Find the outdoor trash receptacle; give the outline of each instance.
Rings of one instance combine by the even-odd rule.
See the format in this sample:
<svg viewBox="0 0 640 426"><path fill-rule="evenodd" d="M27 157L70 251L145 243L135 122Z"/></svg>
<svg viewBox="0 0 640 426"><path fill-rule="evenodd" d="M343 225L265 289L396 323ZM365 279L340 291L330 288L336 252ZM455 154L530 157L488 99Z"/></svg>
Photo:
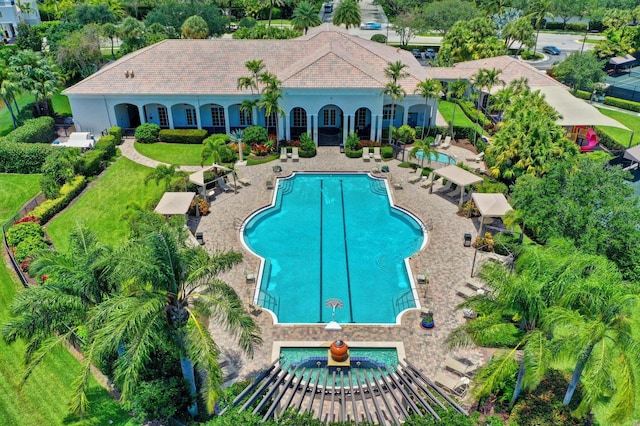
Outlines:
<svg viewBox="0 0 640 426"><path fill-rule="evenodd" d="M469 247L471 246L472 236L470 233L465 233L464 236L464 247Z"/></svg>

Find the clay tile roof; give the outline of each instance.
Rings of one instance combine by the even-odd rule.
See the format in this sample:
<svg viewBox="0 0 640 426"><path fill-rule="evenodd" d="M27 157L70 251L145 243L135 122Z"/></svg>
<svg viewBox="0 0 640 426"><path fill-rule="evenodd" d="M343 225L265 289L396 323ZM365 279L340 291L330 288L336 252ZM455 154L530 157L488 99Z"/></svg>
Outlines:
<svg viewBox="0 0 640 426"><path fill-rule="evenodd" d="M408 94L412 94L417 83L427 78L428 74L409 52L347 34L345 30L326 24L310 30L307 35L292 40L235 40L223 39L201 40L166 40L127 55L66 90L67 95L113 94L185 94L189 95L208 94L240 94L244 92L237 89L237 78L250 75L244 65L249 60L262 59L267 70L277 76L284 88L383 88L388 81L383 72L389 62L401 61L407 64L406 72L411 75L399 81Z"/></svg>
<svg viewBox="0 0 640 426"><path fill-rule="evenodd" d="M502 73L498 76L508 85L512 81L523 77L527 79L528 83L531 88L550 86L565 87L564 85L556 80L527 63L519 60L510 56L500 56L458 63L451 68L439 67L433 67L428 71L435 79L444 80L468 79L480 69L501 69ZM498 86L495 90L500 90Z"/></svg>

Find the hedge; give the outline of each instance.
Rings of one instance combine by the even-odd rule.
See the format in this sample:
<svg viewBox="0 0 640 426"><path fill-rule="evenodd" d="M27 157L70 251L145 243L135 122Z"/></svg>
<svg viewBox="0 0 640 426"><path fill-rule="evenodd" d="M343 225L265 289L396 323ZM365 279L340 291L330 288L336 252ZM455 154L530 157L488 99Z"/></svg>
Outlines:
<svg viewBox="0 0 640 426"><path fill-rule="evenodd" d="M345 149L345 153L348 158L361 158L363 154L363 150L362 149L356 150Z"/></svg>
<svg viewBox="0 0 640 426"><path fill-rule="evenodd" d="M202 144L203 140L207 137L207 130L191 129L164 129L160 130L159 137L159 141L167 143L194 144Z"/></svg>
<svg viewBox="0 0 640 426"><path fill-rule="evenodd" d="M96 142L95 147L96 149L104 151L104 159L108 160L114 157L116 153L116 147L117 139L111 135L107 135L100 138L98 142Z"/></svg>
<svg viewBox="0 0 640 426"><path fill-rule="evenodd" d="M11 142L42 143L50 143L55 139L56 135L54 125L54 119L47 116L27 120L24 124L6 135L5 140Z"/></svg>
<svg viewBox="0 0 640 426"><path fill-rule="evenodd" d="M27 238L36 237L42 238L44 236L44 232L42 228L39 223L33 222L24 222L11 226L6 232L6 236L7 242L10 246L14 247Z"/></svg>
<svg viewBox="0 0 640 426"><path fill-rule="evenodd" d="M299 149L299 157L304 158L311 158L316 156L317 152L316 148L312 148L314 149L305 150Z"/></svg>
<svg viewBox="0 0 640 426"><path fill-rule="evenodd" d="M603 129L598 126L595 127L595 132L598 137L599 143L605 147L610 150L624 150L625 147L605 133Z"/></svg>
<svg viewBox="0 0 640 426"><path fill-rule="evenodd" d="M393 158L393 147L389 146L385 146L381 147L381 154L382 158L387 159Z"/></svg>
<svg viewBox="0 0 640 426"><path fill-rule="evenodd" d="M41 172L41 168L49 154L56 148L48 144L34 144L11 142L0 142L0 172L6 173L36 174Z"/></svg>
<svg viewBox="0 0 640 426"><path fill-rule="evenodd" d="M120 145L123 141L123 137L122 128L118 126L113 126L108 130L108 134L114 137L116 144L116 145Z"/></svg>
<svg viewBox="0 0 640 426"><path fill-rule="evenodd" d="M51 219L56 214L62 210L86 187L87 181L84 176L77 176L72 180L64 184L60 191L61 196L55 199L47 200L35 208L30 214L34 216L38 219L41 225L43 225Z"/></svg>
<svg viewBox="0 0 640 426"><path fill-rule="evenodd" d="M471 121L475 122L477 116L478 118L478 123L483 127L489 123L490 121L482 112L478 113L478 111L472 103L466 100L461 100L457 102L460 107L467 116Z"/></svg>
<svg viewBox="0 0 640 426"><path fill-rule="evenodd" d="M101 172L102 168L103 161L105 157L105 152L101 149L95 149L85 153L82 158L81 173L85 176L95 176Z"/></svg>
<svg viewBox="0 0 640 426"><path fill-rule="evenodd" d="M590 92L582 90L577 90L575 94L574 95L575 97L586 100L591 100L591 96L592 94Z"/></svg>
<svg viewBox="0 0 640 426"><path fill-rule="evenodd" d="M50 248L42 237L32 236L25 239L18 244L15 248L14 255L17 262L21 263L34 254L44 250L48 250Z"/></svg>
<svg viewBox="0 0 640 426"><path fill-rule="evenodd" d="M636 112L640 112L640 103L612 97L606 96L603 102L606 105L614 106L620 108L630 110Z"/></svg>

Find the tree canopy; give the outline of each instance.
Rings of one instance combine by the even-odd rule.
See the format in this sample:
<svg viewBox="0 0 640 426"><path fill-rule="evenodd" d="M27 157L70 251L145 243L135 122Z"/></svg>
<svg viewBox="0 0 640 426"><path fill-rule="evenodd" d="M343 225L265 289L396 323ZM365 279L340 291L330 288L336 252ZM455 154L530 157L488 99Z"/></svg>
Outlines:
<svg viewBox="0 0 640 426"><path fill-rule="evenodd" d="M603 71L604 61L598 60L593 52L588 51L586 52L573 52L563 61L553 67L553 73L559 80L571 88L574 93L578 90L585 90L589 92L593 91L596 84L604 81L607 74Z"/></svg>
<svg viewBox="0 0 640 426"><path fill-rule="evenodd" d="M502 55L506 51L503 43L497 38L495 25L490 19L481 17L472 19L468 21L458 21L445 36L442 41L442 46L439 52L440 60L444 62L458 62L467 61Z"/></svg>

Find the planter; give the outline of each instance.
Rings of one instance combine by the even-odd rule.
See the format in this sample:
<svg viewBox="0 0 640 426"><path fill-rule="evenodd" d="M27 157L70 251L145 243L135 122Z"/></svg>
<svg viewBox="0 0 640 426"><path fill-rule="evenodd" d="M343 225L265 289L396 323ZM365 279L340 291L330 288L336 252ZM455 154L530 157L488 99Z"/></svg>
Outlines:
<svg viewBox="0 0 640 426"><path fill-rule="evenodd" d="M433 318L434 317L423 317L421 321L421 327L429 329L434 327L435 325Z"/></svg>

